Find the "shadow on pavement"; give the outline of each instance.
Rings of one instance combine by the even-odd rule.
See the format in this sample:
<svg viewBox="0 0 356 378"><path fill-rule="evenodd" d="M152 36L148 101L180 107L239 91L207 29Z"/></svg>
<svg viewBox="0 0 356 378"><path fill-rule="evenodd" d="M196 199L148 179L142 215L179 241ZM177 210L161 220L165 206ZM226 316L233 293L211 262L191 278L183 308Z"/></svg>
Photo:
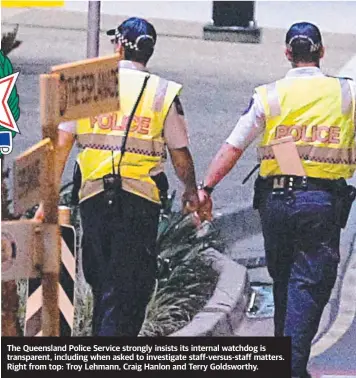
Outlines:
<svg viewBox="0 0 356 378"><path fill-rule="evenodd" d="M36 76L49 73L52 66L55 66L68 63L65 59L60 60L58 59L48 60L50 59L42 59L38 56L36 59L32 58L28 58L24 59L24 58L13 55L13 57L10 53L9 57L12 63L14 71L15 72L19 71L21 75L21 78L26 75L34 75Z"/></svg>
<svg viewBox="0 0 356 378"><path fill-rule="evenodd" d="M219 230L219 234L222 242L228 247L233 244L237 241L241 239L245 239L251 236L261 233L261 225L259 216L258 212L251 207L241 209L236 212L228 214L225 214L218 218L214 222L214 226Z"/></svg>

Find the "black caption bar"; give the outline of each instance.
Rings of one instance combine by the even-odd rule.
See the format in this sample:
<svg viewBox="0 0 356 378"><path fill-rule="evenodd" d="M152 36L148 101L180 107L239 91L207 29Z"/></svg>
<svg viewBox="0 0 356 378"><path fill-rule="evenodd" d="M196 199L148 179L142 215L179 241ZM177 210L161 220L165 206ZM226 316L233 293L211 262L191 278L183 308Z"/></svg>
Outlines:
<svg viewBox="0 0 356 378"><path fill-rule="evenodd" d="M66 377L70 373L77 374L90 373L90 376L103 376L122 374L126 376L159 373L168 374L186 372L211 375L232 374L239 377L274 377L287 378L291 377L290 358L290 338L261 337L257 338L228 337L220 338L216 337L184 338L108 338L48 338L44 337L32 338L18 338L2 337L2 373L6 377L14 376L19 377L43 376Z"/></svg>

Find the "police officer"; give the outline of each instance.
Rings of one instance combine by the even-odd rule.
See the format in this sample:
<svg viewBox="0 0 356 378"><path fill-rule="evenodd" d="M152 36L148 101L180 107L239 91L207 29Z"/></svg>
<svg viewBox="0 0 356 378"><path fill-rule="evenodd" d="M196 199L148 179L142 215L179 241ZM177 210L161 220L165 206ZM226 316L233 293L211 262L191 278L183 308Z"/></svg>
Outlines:
<svg viewBox="0 0 356 378"><path fill-rule="evenodd" d="M323 310L328 301L336 279L339 257L340 228L344 226L352 201L347 196L353 188L347 185L345 179L352 177L356 165L355 122L355 84L349 79L323 75L319 63L324 54L321 33L315 25L305 22L293 24L286 35L286 56L293 68L280 80L256 88L250 104L225 143L212 161L199 191L201 206L199 211L202 219L211 218L211 202L210 195L214 188L233 167L244 151L258 135L263 135L259 145L260 169L257 181L254 204L260 214L269 274L272 278L275 307L275 336L292 336L292 377L310 377L307 367L312 341L317 332ZM271 147L272 140L292 135L306 176L284 175L281 170Z"/></svg>
<svg viewBox="0 0 356 378"><path fill-rule="evenodd" d="M79 200L83 233L82 245L84 277L91 286L94 300L93 321L93 336L137 336L143 323L145 312L154 284L157 260L156 241L160 209L168 188L167 178L164 174L164 164L168 150L177 175L186 187L183 196L183 212L195 211L199 203L193 162L188 146L187 128L183 110L179 97L182 88L180 84L149 73L146 65L153 53L157 37L156 32L152 24L141 18L129 18L116 28L108 31L115 50L123 59L119 63L120 109L113 113L61 124L59 128L58 159L62 171L75 139L80 149L77 161L80 180ZM41 206L36 215L37 220L44 216Z"/></svg>

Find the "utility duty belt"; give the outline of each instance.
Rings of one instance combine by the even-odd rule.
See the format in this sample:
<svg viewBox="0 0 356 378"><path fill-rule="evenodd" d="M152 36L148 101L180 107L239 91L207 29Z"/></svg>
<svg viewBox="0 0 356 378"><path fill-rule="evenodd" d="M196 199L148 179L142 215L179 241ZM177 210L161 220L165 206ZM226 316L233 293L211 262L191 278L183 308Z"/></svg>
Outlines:
<svg viewBox="0 0 356 378"><path fill-rule="evenodd" d="M332 180L297 176L288 176L282 175L278 176L263 177L259 176L258 177L255 182L255 190L253 202L253 209L259 209L263 195L271 193L275 197L285 199L291 203L294 201L295 197L294 191L326 191L331 193L332 195L335 214L335 223L342 228L346 226L353 202L356 198L356 189L353 185L348 185L345 179Z"/></svg>
<svg viewBox="0 0 356 378"><path fill-rule="evenodd" d="M272 176L264 178L259 176L257 180L258 181L257 185L263 190L271 190L275 192L279 191L290 190L314 190L333 191L337 185L341 185L341 182L346 182L343 179L339 180L332 180L326 179L312 178L304 176L288 176L282 175L280 176Z"/></svg>

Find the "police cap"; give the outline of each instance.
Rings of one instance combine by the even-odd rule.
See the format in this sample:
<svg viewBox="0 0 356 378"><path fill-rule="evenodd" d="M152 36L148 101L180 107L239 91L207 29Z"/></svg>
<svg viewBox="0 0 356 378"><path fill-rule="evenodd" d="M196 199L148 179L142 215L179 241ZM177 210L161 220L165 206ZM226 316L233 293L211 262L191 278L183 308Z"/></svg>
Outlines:
<svg viewBox="0 0 356 378"><path fill-rule="evenodd" d="M311 23L307 22L300 22L292 25L286 34L286 38L285 42L288 50L294 53L304 53L308 52L312 53L320 50L322 46L322 39L321 34L319 28L315 25Z"/></svg>
<svg viewBox="0 0 356 378"><path fill-rule="evenodd" d="M112 41L120 42L124 47L132 50L139 51L145 51L150 50L154 48L156 42L157 36L155 29L151 23L141 18L133 17L126 20L115 29L111 29L107 31L107 35L110 36Z"/></svg>

